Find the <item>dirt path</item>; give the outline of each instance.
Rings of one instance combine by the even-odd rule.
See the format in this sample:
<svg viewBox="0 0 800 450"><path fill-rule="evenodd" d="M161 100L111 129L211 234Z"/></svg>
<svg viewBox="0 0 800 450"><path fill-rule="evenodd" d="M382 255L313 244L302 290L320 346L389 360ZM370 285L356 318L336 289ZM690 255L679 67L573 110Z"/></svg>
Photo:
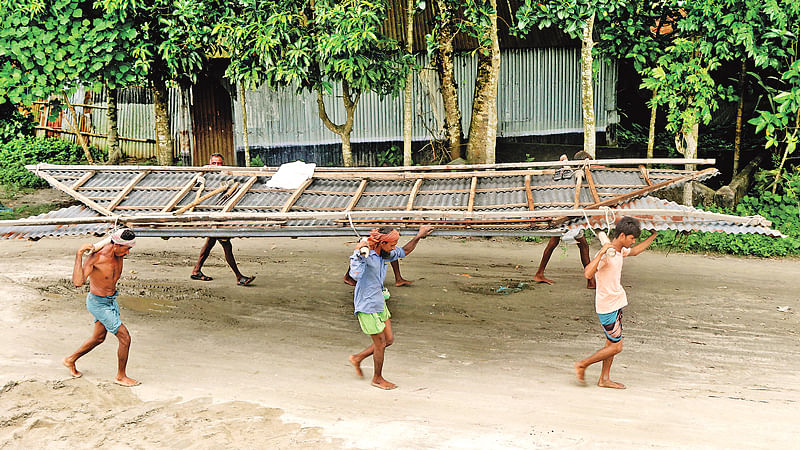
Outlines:
<svg viewBox="0 0 800 450"><path fill-rule="evenodd" d="M585 289L576 249L557 250L546 274L557 283L551 287L530 281L544 245L511 240L428 238L402 264L404 277L417 281L410 287L390 287L396 343L387 352L385 376L401 388L386 393L355 377L346 357L369 344L352 315L352 289L341 282L352 243L339 238L234 240L242 273L258 275L253 287L238 288L217 247L203 270L215 280L201 283L188 277L201 243L200 239L142 239L128 259L120 286L122 317L134 337L128 373L144 383L130 390L109 383L114 373L116 343L113 337L78 362L85 377L72 381L59 362L89 335L91 320L84 307L85 289L72 288L69 280L74 252L82 239L44 240L36 243L0 241L0 276L5 286L0 297L0 386L0 448L66 447L92 445L127 447L333 448L338 447L443 448L560 448L723 447L788 448L798 443L799 297L800 261L744 259L647 252L626 262L622 277L631 303L625 314L625 351L615 359L612 376L630 387L624 391L576 386L571 365L604 343L593 310L593 292ZM592 366L586 375L595 381L600 367Z"/></svg>

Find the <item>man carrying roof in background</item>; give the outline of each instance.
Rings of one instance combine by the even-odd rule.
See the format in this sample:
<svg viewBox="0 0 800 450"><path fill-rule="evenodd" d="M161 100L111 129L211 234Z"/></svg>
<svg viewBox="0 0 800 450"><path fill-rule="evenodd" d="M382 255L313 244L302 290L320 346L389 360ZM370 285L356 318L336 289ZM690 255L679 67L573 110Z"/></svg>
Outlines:
<svg viewBox="0 0 800 450"><path fill-rule="evenodd" d="M212 249L218 240L223 249L226 262L230 266L236 277L238 286L248 286L255 278L255 276L244 276L239 270L233 254L232 245L229 238L220 238L208 237L205 242L201 250L199 258L192 272L190 278L194 280L206 281L210 281L214 278L204 275L201 270ZM211 155L209 166L223 166L224 162L223 156L217 152Z"/></svg>

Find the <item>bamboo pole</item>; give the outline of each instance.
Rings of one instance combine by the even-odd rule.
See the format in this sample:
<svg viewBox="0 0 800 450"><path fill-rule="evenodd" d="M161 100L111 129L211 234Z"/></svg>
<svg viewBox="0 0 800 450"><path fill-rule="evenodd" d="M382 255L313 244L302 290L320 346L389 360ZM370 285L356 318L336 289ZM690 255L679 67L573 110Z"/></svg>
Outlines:
<svg viewBox="0 0 800 450"><path fill-rule="evenodd" d="M505 221L528 220L535 218L548 219L578 217L604 217L608 212L604 209L585 209L577 209L521 211L495 211L479 212L430 210L426 211L386 211L316 212L238 213L228 212L192 213L178 216L164 213L133 215L115 215L91 217L41 219L21 219L0 221L0 226L72 225L77 224L108 223L174 222L179 223L204 221L227 222L245 222L305 220L347 220L348 213L354 222L360 219L375 220L390 218L417 218L424 220L460 219L487 220L493 219L497 224ZM733 223L767 227L773 226L771 222L759 216L735 216L698 210L692 211L648 208L632 209L611 209L632 216L658 217L663 221L669 221L671 217L682 217L688 219L700 219L712 221L728 221Z"/></svg>
<svg viewBox="0 0 800 450"><path fill-rule="evenodd" d="M281 213L287 213L299 198L304 191L314 180L313 177L306 180L287 200L281 209Z"/></svg>
<svg viewBox="0 0 800 450"><path fill-rule="evenodd" d="M223 212L228 212L232 210L238 202L242 199L245 194L249 192L250 187L256 182L258 177L251 177L241 188L237 194L232 198L228 202L223 209Z"/></svg>
<svg viewBox="0 0 800 450"><path fill-rule="evenodd" d="M194 186L199 178L203 175L199 171L191 180L191 181L184 186L170 201L160 212L169 212Z"/></svg>
<svg viewBox="0 0 800 450"><path fill-rule="evenodd" d="M409 196L409 199L407 203L406 210L410 211L413 209L413 205L416 197L420 189L423 180L420 178L416 180L411 192Z"/></svg>
<svg viewBox="0 0 800 450"><path fill-rule="evenodd" d="M535 207L531 187L531 175L525 175L524 181L525 185L525 195L526 193L527 204L529 211L534 211Z"/></svg>
<svg viewBox="0 0 800 450"><path fill-rule="evenodd" d="M367 185L367 181L365 178L360 184L356 192L346 207L344 211L351 211L356 205L362 196Z"/></svg>
<svg viewBox="0 0 800 450"><path fill-rule="evenodd" d="M227 166L203 167L150 166L84 165L64 165L40 164L39 169L86 170L113 170L117 171L136 170L144 170L180 172L201 170L211 172L226 171L240 175L253 173L249 176L272 176L278 168L274 167L265 167L258 171L253 168ZM457 165L406 166L392 168L392 173L399 172L450 171L456 170L515 169L557 167L566 166L569 161L548 161L540 162L501 163L491 164ZM607 159L593 160L591 165L616 166L637 166L641 164L702 165L715 165L715 159L694 159L672 158L644 159L637 158L635 159ZM387 168L381 167L316 167L314 173L331 172L387 172ZM25 168L36 168L35 164Z"/></svg>
<svg viewBox="0 0 800 450"><path fill-rule="evenodd" d="M192 202L182 207L175 211L175 214L183 214L187 210L196 206L206 200L228 189L228 185L223 185L214 190L209 193L198 198Z"/></svg>
<svg viewBox="0 0 800 450"><path fill-rule="evenodd" d="M73 116L73 120L71 125L75 133L76 139L83 150L85 154L87 160L90 164L94 164L93 157L92 159L91 153L79 129L78 121L78 117L76 112L70 102L66 91L63 92L63 97L68 108Z"/></svg>

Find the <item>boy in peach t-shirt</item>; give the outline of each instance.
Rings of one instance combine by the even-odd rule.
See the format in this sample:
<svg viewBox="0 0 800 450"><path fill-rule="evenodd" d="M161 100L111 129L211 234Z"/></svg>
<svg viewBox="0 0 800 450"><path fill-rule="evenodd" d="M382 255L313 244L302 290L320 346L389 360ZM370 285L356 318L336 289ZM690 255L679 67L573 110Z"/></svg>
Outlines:
<svg viewBox="0 0 800 450"><path fill-rule="evenodd" d="M585 384L585 371L588 366L602 360L601 376L598 381L598 386L611 388L624 389L625 385L610 380L610 369L615 355L622 351L622 327L621 323L622 309L628 303L625 291L621 284L621 274L624 258L638 255L650 245L657 236L657 232L653 232L647 239L633 246L640 234L640 224L638 220L630 217L623 217L616 224L613 240L603 246L592 261L586 266L584 274L587 279L596 278L595 308L607 339L604 347L585 359L574 364L577 377L580 384ZM615 250L614 257L605 253L611 248Z"/></svg>

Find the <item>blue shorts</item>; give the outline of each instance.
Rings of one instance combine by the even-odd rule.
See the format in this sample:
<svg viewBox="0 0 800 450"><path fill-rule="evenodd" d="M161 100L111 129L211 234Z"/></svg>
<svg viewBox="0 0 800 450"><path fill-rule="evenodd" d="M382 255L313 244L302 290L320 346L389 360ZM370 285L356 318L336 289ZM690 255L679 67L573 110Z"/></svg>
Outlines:
<svg viewBox="0 0 800 450"><path fill-rule="evenodd" d="M616 343L622 339L622 326L621 321L622 313L622 309L620 309L611 313L603 314L597 314L603 327L605 335L609 341Z"/></svg>
<svg viewBox="0 0 800 450"><path fill-rule="evenodd" d="M116 335L119 328L122 324L120 317L120 310L116 298L119 292L115 292L112 296L98 296L90 292L87 296L86 303L87 309L95 318L95 323L99 321L110 332Z"/></svg>

